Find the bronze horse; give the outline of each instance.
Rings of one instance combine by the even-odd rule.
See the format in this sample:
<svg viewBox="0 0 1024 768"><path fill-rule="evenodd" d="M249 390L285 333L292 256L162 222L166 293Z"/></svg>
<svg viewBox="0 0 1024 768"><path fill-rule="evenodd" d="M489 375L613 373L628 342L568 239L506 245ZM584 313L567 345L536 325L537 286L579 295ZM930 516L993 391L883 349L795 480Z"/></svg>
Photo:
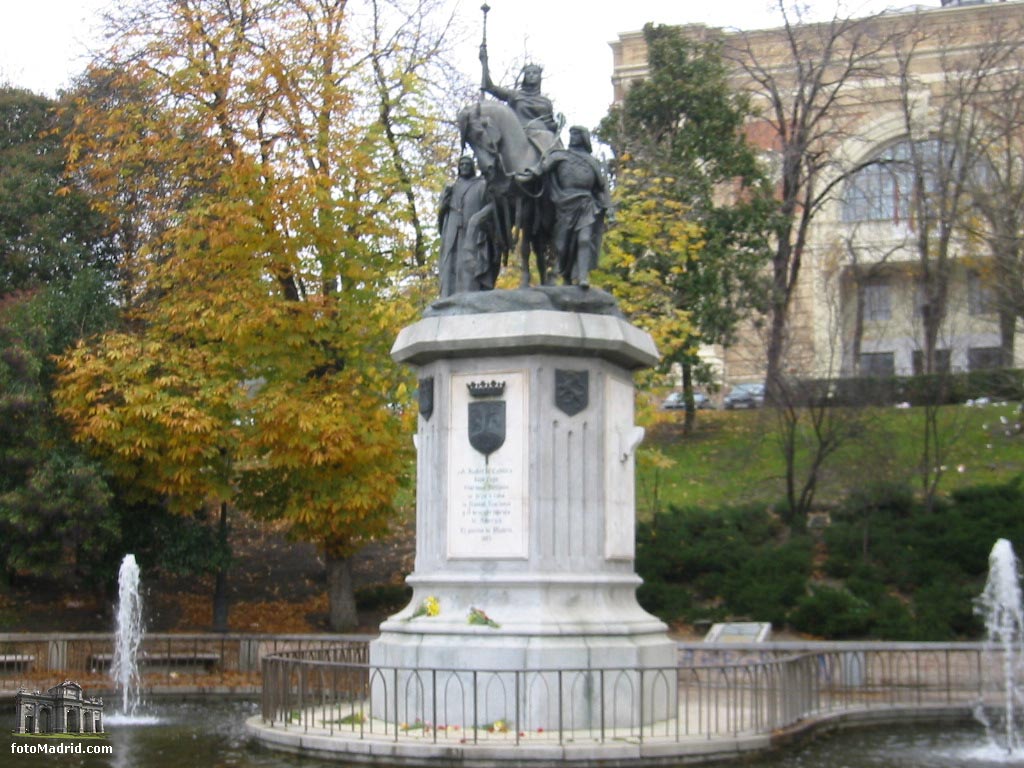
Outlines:
<svg viewBox="0 0 1024 768"><path fill-rule="evenodd" d="M495 204L501 231L502 252L505 257L517 239L522 270L520 287L528 287L530 283L530 252L534 254L540 285L548 284L549 279L549 255L554 218L553 208L546 199L542 181L517 179L529 169L537 169L544 151L562 145L557 136L541 128L524 127L511 109L503 103L495 101L481 101L460 111L457 118L462 142L472 148L478 166L487 181L488 192Z"/></svg>

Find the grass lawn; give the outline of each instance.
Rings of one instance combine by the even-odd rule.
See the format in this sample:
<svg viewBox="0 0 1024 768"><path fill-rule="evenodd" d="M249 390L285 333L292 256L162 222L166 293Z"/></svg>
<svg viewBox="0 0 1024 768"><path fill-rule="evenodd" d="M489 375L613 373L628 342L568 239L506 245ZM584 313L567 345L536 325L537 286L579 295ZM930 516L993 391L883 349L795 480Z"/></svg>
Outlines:
<svg viewBox="0 0 1024 768"><path fill-rule="evenodd" d="M637 466L637 506L641 518L666 505L712 507L756 502L770 504L785 499L785 466L780 445L778 419L772 408L753 411L699 411L692 435L682 433L682 412L658 412L648 427L648 435ZM851 490L871 484L904 482L919 491L921 487L921 466L926 408L837 409L846 437L822 467L816 504L829 505L841 501ZM940 494L947 494L958 487L1006 481L1024 472L1024 434L1021 430L1017 403L1002 403L983 406L948 406L938 409L940 452ZM651 449L669 461L652 460ZM806 461L799 461L801 481Z"/></svg>

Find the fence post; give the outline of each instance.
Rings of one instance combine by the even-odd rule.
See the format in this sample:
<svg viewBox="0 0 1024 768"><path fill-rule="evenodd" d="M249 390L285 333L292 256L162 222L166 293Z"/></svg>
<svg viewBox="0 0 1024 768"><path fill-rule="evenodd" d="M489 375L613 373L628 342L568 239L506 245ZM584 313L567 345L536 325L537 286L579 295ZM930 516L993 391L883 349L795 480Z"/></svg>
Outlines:
<svg viewBox="0 0 1024 768"><path fill-rule="evenodd" d="M643 669L639 669L639 704L638 708L639 722L639 743L643 745L644 714L645 712L644 704L645 700L645 677Z"/></svg>
<svg viewBox="0 0 1024 768"><path fill-rule="evenodd" d="M299 675L299 704L298 711L302 720L303 728L303 732L308 732L308 721L306 717L306 708L305 704L306 698L306 670L302 669Z"/></svg>
<svg viewBox="0 0 1024 768"><path fill-rule="evenodd" d="M398 669L396 666L393 670L393 699L394 709L393 713L394 721L394 739L397 743L399 736L398 692Z"/></svg>
<svg viewBox="0 0 1024 768"><path fill-rule="evenodd" d="M560 746L564 745L564 731L563 712L564 708L563 703L563 672L560 668L557 672L558 694L558 721L559 743Z"/></svg>
<svg viewBox="0 0 1024 768"><path fill-rule="evenodd" d="M514 672L514 688L515 704L514 708L515 724L515 743L518 747L520 743L520 736L522 732L521 715L521 703L520 699L521 683L520 677L521 671L517 669Z"/></svg>
<svg viewBox="0 0 1024 768"><path fill-rule="evenodd" d="M478 674L477 670L473 670L472 675L473 716L473 740L474 744L478 744L479 730L478 689Z"/></svg>

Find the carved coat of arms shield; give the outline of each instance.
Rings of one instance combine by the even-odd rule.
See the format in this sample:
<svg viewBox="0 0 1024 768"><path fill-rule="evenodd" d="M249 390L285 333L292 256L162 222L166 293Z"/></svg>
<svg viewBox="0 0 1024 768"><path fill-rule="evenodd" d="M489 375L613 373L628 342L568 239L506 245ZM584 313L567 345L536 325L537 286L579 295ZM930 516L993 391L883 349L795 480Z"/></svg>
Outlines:
<svg viewBox="0 0 1024 768"><path fill-rule="evenodd" d="M433 412L434 406L434 379L432 376L419 379L418 386L418 397L419 411L425 420L429 421Z"/></svg>
<svg viewBox="0 0 1024 768"><path fill-rule="evenodd" d="M468 425L469 441L472 446L486 457L501 447L505 441L506 429L506 405L504 400L487 400L489 401L469 402L468 407Z"/></svg>
<svg viewBox="0 0 1024 768"><path fill-rule="evenodd" d="M578 371L555 369L555 403L557 407L569 416L574 416L587 408L589 401L589 371Z"/></svg>

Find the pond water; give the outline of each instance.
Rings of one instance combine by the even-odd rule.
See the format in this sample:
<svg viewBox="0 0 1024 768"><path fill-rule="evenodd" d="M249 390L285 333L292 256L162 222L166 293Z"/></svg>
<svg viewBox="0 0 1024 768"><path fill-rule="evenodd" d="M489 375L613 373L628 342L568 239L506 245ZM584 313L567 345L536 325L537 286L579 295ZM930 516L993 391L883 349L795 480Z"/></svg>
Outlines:
<svg viewBox="0 0 1024 768"><path fill-rule="evenodd" d="M63 768L193 768L337 768L345 765L271 751L251 741L244 733L243 720L259 712L256 702L215 703L169 703L150 708L158 722L141 725L108 725L108 741L46 742L51 743L111 744L113 755L49 755L12 753L12 745L45 743L10 734L11 718L5 716L0 734L0 766L59 766ZM730 768L899 768L1003 768L1021 763L1019 754L1013 760L994 748L985 747L986 738L982 726L906 726L852 730L804 741L797 746L744 761L716 764Z"/></svg>
<svg viewBox="0 0 1024 768"><path fill-rule="evenodd" d="M244 732L243 722L260 711L256 702L183 702L144 706L140 724L119 724L116 714L109 716L106 723L107 740L78 740L58 741L50 739L26 738L10 732L14 714L0 718L0 766L13 768L41 766L65 768L257 768L322 768L340 765L271 751L251 741ZM106 755L64 754L52 755L12 753L12 745L39 745L44 743L93 745L110 744L113 754Z"/></svg>
<svg viewBox="0 0 1024 768"><path fill-rule="evenodd" d="M999 748L988 745L985 730L981 726L944 724L932 726L897 726L857 729L815 737L798 745L754 760L746 764L762 768L1005 768L1022 765L1020 753L1011 757ZM738 768L743 764L737 762L728 766Z"/></svg>

